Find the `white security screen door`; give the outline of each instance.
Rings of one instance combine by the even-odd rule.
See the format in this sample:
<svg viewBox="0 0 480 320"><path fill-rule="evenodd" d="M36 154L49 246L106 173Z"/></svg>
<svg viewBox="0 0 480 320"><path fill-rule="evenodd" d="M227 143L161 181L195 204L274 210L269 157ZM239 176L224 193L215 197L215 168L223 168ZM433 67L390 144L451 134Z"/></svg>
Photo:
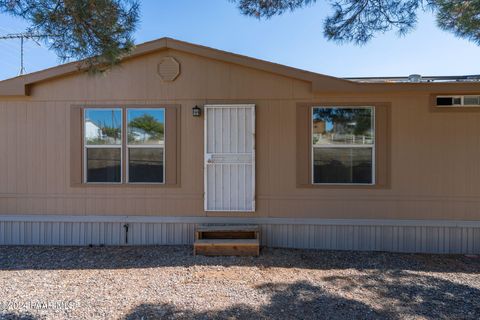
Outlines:
<svg viewBox="0 0 480 320"><path fill-rule="evenodd" d="M206 211L255 211L255 105L205 105L205 168L204 172L205 190L205 199L204 206Z"/></svg>

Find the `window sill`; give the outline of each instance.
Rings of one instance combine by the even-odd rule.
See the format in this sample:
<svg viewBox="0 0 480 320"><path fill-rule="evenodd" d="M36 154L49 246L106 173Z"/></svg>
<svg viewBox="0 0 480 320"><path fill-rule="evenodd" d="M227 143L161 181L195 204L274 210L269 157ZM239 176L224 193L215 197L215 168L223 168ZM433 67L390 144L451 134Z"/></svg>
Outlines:
<svg viewBox="0 0 480 320"><path fill-rule="evenodd" d="M297 184L297 188L304 189L331 189L333 190L338 189L342 189L349 190L347 189L358 190L364 189L366 190L385 189L389 189L389 185L375 184L320 184L316 183L318 184L298 185Z"/></svg>
<svg viewBox="0 0 480 320"><path fill-rule="evenodd" d="M464 108L479 108L480 106L480 105L434 105L435 108L441 108L439 109L448 108L457 108L459 109Z"/></svg>
<svg viewBox="0 0 480 320"><path fill-rule="evenodd" d="M178 184L155 183L79 183L77 184L71 184L71 187L78 188L177 188L181 186Z"/></svg>

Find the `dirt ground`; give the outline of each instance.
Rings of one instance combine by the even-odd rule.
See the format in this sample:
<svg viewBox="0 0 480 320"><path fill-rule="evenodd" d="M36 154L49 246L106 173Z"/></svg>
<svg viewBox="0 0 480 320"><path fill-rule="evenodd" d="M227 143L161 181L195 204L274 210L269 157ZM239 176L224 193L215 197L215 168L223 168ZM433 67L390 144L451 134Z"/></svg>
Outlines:
<svg viewBox="0 0 480 320"><path fill-rule="evenodd" d="M260 257L193 257L191 247L177 246L163 247L18 247L0 247L0 319L255 319L480 319L480 258L476 256L416 255L404 254L276 249L263 249Z"/></svg>

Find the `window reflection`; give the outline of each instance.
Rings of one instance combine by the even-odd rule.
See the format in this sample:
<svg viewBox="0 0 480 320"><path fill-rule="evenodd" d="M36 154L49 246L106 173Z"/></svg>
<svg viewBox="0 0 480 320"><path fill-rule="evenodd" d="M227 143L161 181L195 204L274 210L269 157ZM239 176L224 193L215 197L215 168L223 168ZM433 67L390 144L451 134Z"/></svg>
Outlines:
<svg viewBox="0 0 480 320"><path fill-rule="evenodd" d="M333 108L313 108L313 122L312 129L314 145L339 144L373 144L372 110L371 108Z"/></svg>
<svg viewBox="0 0 480 320"><path fill-rule="evenodd" d="M121 182L121 148L87 148L86 162L87 170L87 182L99 182L116 183Z"/></svg>
<svg viewBox="0 0 480 320"><path fill-rule="evenodd" d="M368 148L314 148L314 181L318 183L355 183L368 184L372 183L372 149Z"/></svg>
<svg viewBox="0 0 480 320"><path fill-rule="evenodd" d="M122 128L122 113L120 109L85 109L85 121L84 125L85 135L85 140L87 145L117 145L121 144Z"/></svg>
<svg viewBox="0 0 480 320"><path fill-rule="evenodd" d="M128 132L128 144L154 144L156 145L163 144L164 140L164 130L165 114L164 109L129 109L127 112Z"/></svg>
<svg viewBox="0 0 480 320"><path fill-rule="evenodd" d="M163 183L163 148L129 148L129 182Z"/></svg>
<svg viewBox="0 0 480 320"><path fill-rule="evenodd" d="M370 184L374 183L374 130L374 107L314 107L312 113L312 135L313 157L313 183L342 184Z"/></svg>

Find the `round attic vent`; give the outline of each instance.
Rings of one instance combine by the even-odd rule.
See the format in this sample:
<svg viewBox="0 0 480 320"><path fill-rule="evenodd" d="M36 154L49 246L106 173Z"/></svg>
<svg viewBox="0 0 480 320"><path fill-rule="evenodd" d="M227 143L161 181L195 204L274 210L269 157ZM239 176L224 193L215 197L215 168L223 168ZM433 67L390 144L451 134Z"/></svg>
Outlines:
<svg viewBox="0 0 480 320"><path fill-rule="evenodd" d="M161 59L161 60L158 64L157 71L161 78L165 81L173 81L177 78L180 73L180 64L175 58L171 57L165 57Z"/></svg>

